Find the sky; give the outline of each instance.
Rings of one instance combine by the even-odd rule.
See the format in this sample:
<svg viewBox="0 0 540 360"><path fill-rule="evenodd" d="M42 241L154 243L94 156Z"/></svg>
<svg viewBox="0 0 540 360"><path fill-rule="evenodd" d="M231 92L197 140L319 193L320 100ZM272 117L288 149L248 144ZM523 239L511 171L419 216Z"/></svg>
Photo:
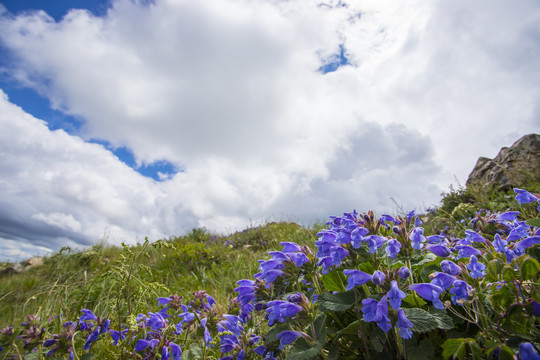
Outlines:
<svg viewBox="0 0 540 360"><path fill-rule="evenodd" d="M494 158L502 146L509 146L526 134L540 132L540 3L535 0L428 1L342 0L145 0L0 0L0 260L19 261L34 255L48 255L65 246L80 250L99 242L120 245L181 235L201 226L216 234L227 234L270 221L294 221L308 225L351 210L396 214L415 210L418 214L439 204L441 193L466 182L479 156Z"/></svg>

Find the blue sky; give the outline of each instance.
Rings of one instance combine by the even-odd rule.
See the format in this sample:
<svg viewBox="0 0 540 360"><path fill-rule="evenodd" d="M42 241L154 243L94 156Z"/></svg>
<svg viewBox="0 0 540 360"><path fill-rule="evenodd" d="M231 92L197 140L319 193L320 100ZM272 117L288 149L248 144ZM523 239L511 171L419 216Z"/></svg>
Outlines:
<svg viewBox="0 0 540 360"><path fill-rule="evenodd" d="M295 0L283 2L266 0L164 1L9 1L0 4L0 193L0 259L22 259L38 253L47 255L63 246L83 248L99 241L132 243L182 234L198 226L219 233L227 233L270 220L290 220L308 224L353 210L394 213L436 206L442 192L465 181L479 156L494 157L502 146L508 146L527 133L540 133L540 39L540 5L535 1L481 1L469 4L416 1L391 5L373 0L360 2Z"/></svg>
<svg viewBox="0 0 540 360"><path fill-rule="evenodd" d="M21 107L27 112L38 118L45 120L50 130L62 129L71 134L78 134L85 121L83 117L73 116L51 108L49 100L32 89L21 86L9 78L9 74L4 74L0 78L0 86L9 97L11 102ZM58 22L72 9L86 9L96 16L101 16L105 15L110 6L110 1L84 0L57 0L53 1L31 0L6 0L2 2L8 11L15 15L30 11L43 10ZM156 161L150 164L138 164L132 151L124 146L116 147L101 139L92 139L88 141L101 144L117 156L121 161L141 174L157 181L161 181L170 177L180 170L180 167L165 160ZM9 66L9 62L18 61L13 58L11 53L4 48L0 47L0 67Z"/></svg>

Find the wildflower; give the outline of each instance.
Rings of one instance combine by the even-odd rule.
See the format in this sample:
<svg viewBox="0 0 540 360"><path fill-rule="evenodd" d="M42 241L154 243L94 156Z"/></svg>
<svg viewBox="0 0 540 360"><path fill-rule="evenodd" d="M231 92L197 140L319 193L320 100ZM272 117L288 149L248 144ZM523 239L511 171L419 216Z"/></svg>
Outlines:
<svg viewBox="0 0 540 360"><path fill-rule="evenodd" d="M472 255L469 263L467 267L471 272L471 277L474 279L484 276L486 272L485 269L486 269L486 265L479 263L477 257L474 255Z"/></svg>
<svg viewBox="0 0 540 360"><path fill-rule="evenodd" d="M441 261L441 268L444 273L452 275L458 275L462 270L458 265L453 262L449 260L445 260Z"/></svg>
<svg viewBox="0 0 540 360"><path fill-rule="evenodd" d="M147 348L148 347L152 349L153 349L159 344L159 340L158 339L154 339L150 340L139 339L136 344L134 350L138 352L143 350Z"/></svg>
<svg viewBox="0 0 540 360"><path fill-rule="evenodd" d="M517 216L521 213L518 211L509 211L498 215L497 218L500 221L513 221L517 220Z"/></svg>
<svg viewBox="0 0 540 360"><path fill-rule="evenodd" d="M430 235L432 236L428 236L427 239L428 244L432 244L436 245L441 243L445 238L444 236L440 235Z"/></svg>
<svg viewBox="0 0 540 360"><path fill-rule="evenodd" d="M356 286L360 286L366 283L372 279L372 276L366 273L359 270L345 270L343 271L344 275L348 276L348 283L346 287L347 291L352 289Z"/></svg>
<svg viewBox="0 0 540 360"><path fill-rule="evenodd" d="M377 304L375 319L374 319L377 323L377 324L383 331L388 332L392 327L390 320L388 317L388 307L387 296L383 296L383 297Z"/></svg>
<svg viewBox="0 0 540 360"><path fill-rule="evenodd" d="M520 241L521 242L516 243L515 248L515 250L519 250L519 251L523 252L528 248L536 244L540 244L540 236L533 236Z"/></svg>
<svg viewBox="0 0 540 360"><path fill-rule="evenodd" d="M518 223L515 227L513 227L508 235L506 240L509 242L519 240L528 236L529 236L528 231L530 227L529 225L524 222L520 222L522 223Z"/></svg>
<svg viewBox="0 0 540 360"><path fill-rule="evenodd" d="M532 202L537 201L540 199L538 197L528 192L528 191L517 188L514 188L514 192L518 193L517 194L515 198L515 200L517 200L520 205Z"/></svg>
<svg viewBox="0 0 540 360"><path fill-rule="evenodd" d="M523 360L540 360L540 356L532 344L528 342L524 343L519 344L519 351L520 359Z"/></svg>
<svg viewBox="0 0 540 360"><path fill-rule="evenodd" d="M452 252L453 251L449 248L443 245L427 245L427 249L436 255L440 257L448 257Z"/></svg>
<svg viewBox="0 0 540 360"><path fill-rule="evenodd" d="M400 336L404 339L410 339L412 336L412 331L410 330L413 326L412 322L409 321L405 315L404 310L400 308L398 311L398 318L397 325L399 332Z"/></svg>
<svg viewBox="0 0 540 360"><path fill-rule="evenodd" d="M396 310L400 308L401 306L402 299L406 297L406 293L399 289L397 281L393 280L392 282L391 280L391 288L389 292L387 294L389 301L390 305Z"/></svg>
<svg viewBox="0 0 540 360"><path fill-rule="evenodd" d="M506 252L508 249L508 245L507 247L508 242L506 240L502 239L501 238L499 234L496 234L493 242L492 243L496 251L503 253L507 253Z"/></svg>
<svg viewBox="0 0 540 360"><path fill-rule="evenodd" d="M411 273L409 269L406 267L404 266L400 268L397 273L399 277L403 278L401 279L405 279L409 277L410 277Z"/></svg>
<svg viewBox="0 0 540 360"><path fill-rule="evenodd" d="M284 247L282 251L283 253L296 252L300 252L301 250L301 246L295 243L289 242L281 242L280 245L282 245Z"/></svg>
<svg viewBox="0 0 540 360"><path fill-rule="evenodd" d="M365 237L364 236L364 241L368 241L369 251L370 253L374 253L384 244L386 239L383 237L375 235L370 235Z"/></svg>
<svg viewBox="0 0 540 360"><path fill-rule="evenodd" d="M461 244L464 245L469 245L474 242L480 242L484 243L486 241L485 240L481 235L476 232L472 230L465 230L466 235L465 239L462 240Z"/></svg>
<svg viewBox="0 0 540 360"><path fill-rule="evenodd" d="M97 320L97 318L92 311L86 309L82 309L81 312L83 312L83 315L79 318L79 322L90 320Z"/></svg>
<svg viewBox="0 0 540 360"><path fill-rule="evenodd" d="M467 245L459 245L455 246L455 249L459 250L457 258L458 259L465 257L470 257L473 255L478 256L476 255L480 255L483 253L481 251L477 249Z"/></svg>
<svg viewBox="0 0 540 360"><path fill-rule="evenodd" d="M358 226L358 227L351 232L351 238L353 246L353 248L357 249L361 246L363 241L364 241L364 237L370 232L366 228Z"/></svg>
<svg viewBox="0 0 540 360"><path fill-rule="evenodd" d="M419 250L423 247L423 243L426 242L426 238L423 236L424 230L422 227L417 227L413 229L409 238L411 240L411 244L413 248Z"/></svg>
<svg viewBox="0 0 540 360"><path fill-rule="evenodd" d="M383 272L376 270L373 274L371 278L371 280L374 284L379 285L381 285L384 281L386 279L386 275Z"/></svg>
<svg viewBox="0 0 540 360"><path fill-rule="evenodd" d="M267 302L268 309L267 307L266 311L269 322L268 325L271 326L276 322L274 321L284 322L287 317L291 317L295 315L304 309L299 305L279 300Z"/></svg>
<svg viewBox="0 0 540 360"><path fill-rule="evenodd" d="M118 344L119 340L123 340L125 337L125 335L128 331L128 329L125 329L120 332L115 330L112 330L112 329L108 331L110 333L112 340L113 338L113 343L116 347Z"/></svg>
<svg viewBox="0 0 540 360"><path fill-rule="evenodd" d="M452 293L451 300L455 305L464 306L468 298L469 289L470 287L465 281L461 280L457 280L453 282L453 286L449 291L451 295Z"/></svg>
<svg viewBox="0 0 540 360"><path fill-rule="evenodd" d="M375 321L375 318L377 310L377 300L373 299L364 299L363 298L362 303L363 306L361 310L363 314L363 318L365 322L370 322Z"/></svg>
<svg viewBox="0 0 540 360"><path fill-rule="evenodd" d="M433 284L427 283L421 283L417 284L412 284L407 288L414 291L423 298L432 302L435 308L444 309L444 306L439 298L441 293L444 291L441 287Z"/></svg>
<svg viewBox="0 0 540 360"><path fill-rule="evenodd" d="M431 280L431 284L436 285L440 287L445 290L451 287L456 280L457 280L455 276L444 273L438 272L429 277L433 280Z"/></svg>
<svg viewBox="0 0 540 360"><path fill-rule="evenodd" d="M284 346L292 343L298 338L304 335L303 334L302 332L294 331L283 331L277 335L277 339L281 340L280 341L279 349L281 350L285 347Z"/></svg>
<svg viewBox="0 0 540 360"><path fill-rule="evenodd" d="M395 239L390 239L389 241L388 239L386 250L387 253L390 258L394 259L399 252L400 252L401 246L402 246L400 242Z"/></svg>

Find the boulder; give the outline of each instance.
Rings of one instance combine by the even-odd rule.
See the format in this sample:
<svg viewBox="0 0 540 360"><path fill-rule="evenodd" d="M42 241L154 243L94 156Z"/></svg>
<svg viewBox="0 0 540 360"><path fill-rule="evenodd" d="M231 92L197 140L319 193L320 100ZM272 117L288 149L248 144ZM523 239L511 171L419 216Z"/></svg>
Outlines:
<svg viewBox="0 0 540 360"><path fill-rule="evenodd" d="M478 187L484 190L508 190L514 187L521 187L532 181L540 182L540 134L530 134L524 136L517 141L510 147L503 147L494 159L490 159L485 157L480 157L468 178L466 183L467 187L474 186Z"/></svg>

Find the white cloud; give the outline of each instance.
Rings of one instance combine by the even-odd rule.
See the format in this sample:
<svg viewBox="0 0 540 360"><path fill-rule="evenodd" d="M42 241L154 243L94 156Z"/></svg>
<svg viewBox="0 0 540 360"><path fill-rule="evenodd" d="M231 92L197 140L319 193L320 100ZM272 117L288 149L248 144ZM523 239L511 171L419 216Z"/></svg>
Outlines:
<svg viewBox="0 0 540 360"><path fill-rule="evenodd" d="M125 0L118 0L103 18L81 10L73 10L59 23L42 12L12 16L4 11L0 16L0 40L18 60L5 72L49 98L54 107L86 121L77 136L49 131L45 125L1 98L0 190L7 195L0 206L1 237L17 236L55 250L65 238L86 245L108 234L112 241L178 234L193 226L206 226L214 230L233 230L267 217L293 217L307 222L352 209L390 211L400 205L407 209L431 206L456 176L462 184L479 156L494 156L501 146L507 146L526 133L539 131L540 66L536 60L540 54L540 8L535 1L455 3L369 1L341 6L342 2L221 0L209 1L158 1L148 6ZM186 170L169 179L163 174L161 184L140 176L99 145L83 141L96 137L132 150L139 164L165 159ZM324 60L338 52L343 44L350 64L324 76L318 70Z"/></svg>

